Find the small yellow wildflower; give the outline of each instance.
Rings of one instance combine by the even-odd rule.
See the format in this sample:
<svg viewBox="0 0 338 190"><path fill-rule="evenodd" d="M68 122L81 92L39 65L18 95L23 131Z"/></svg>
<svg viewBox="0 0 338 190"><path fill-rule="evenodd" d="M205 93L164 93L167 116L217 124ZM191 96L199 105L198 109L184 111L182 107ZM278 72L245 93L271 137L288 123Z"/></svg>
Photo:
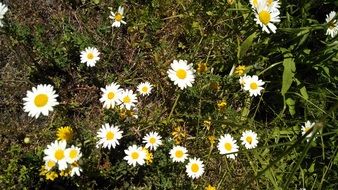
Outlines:
<svg viewBox="0 0 338 190"><path fill-rule="evenodd" d="M206 72L208 68L207 69L207 64L205 63L198 63L197 72L201 74L202 73Z"/></svg>
<svg viewBox="0 0 338 190"><path fill-rule="evenodd" d="M58 176L58 174L56 172L52 171L50 173L49 171L46 175L46 180L49 180L54 181Z"/></svg>
<svg viewBox="0 0 338 190"><path fill-rule="evenodd" d="M60 171L60 176L69 176L71 171L68 169Z"/></svg>
<svg viewBox="0 0 338 190"><path fill-rule="evenodd" d="M187 135L186 131L184 129L183 130L181 126L176 126L178 127L175 127L173 132L172 133L173 138L176 144L180 144L180 143Z"/></svg>
<svg viewBox="0 0 338 190"><path fill-rule="evenodd" d="M236 1L234 0L227 0L227 2L230 6L231 5Z"/></svg>
<svg viewBox="0 0 338 190"><path fill-rule="evenodd" d="M45 176L46 175L48 171L45 167L45 165L42 165L40 169L40 174L41 176Z"/></svg>
<svg viewBox="0 0 338 190"><path fill-rule="evenodd" d="M203 127L207 129L209 132L211 125L211 121L209 118L208 120L204 120L203 123Z"/></svg>
<svg viewBox="0 0 338 190"><path fill-rule="evenodd" d="M208 135L208 139L212 147L213 147L214 143L215 143L216 137L213 135L209 136Z"/></svg>
<svg viewBox="0 0 338 190"><path fill-rule="evenodd" d="M137 113L138 111L138 110L134 108L129 110L125 109L121 109L119 113L120 119L123 120L128 118L129 119L133 118L137 119L138 117Z"/></svg>
<svg viewBox="0 0 338 190"><path fill-rule="evenodd" d="M143 147L142 146L142 150L146 153L146 159L145 157L146 163L148 165L152 164L153 160L153 155L147 148Z"/></svg>
<svg viewBox="0 0 338 190"><path fill-rule="evenodd" d="M73 135L73 131L71 127L69 126L65 126L67 127L62 127L57 130L57 140L61 140L70 141L72 139Z"/></svg>
<svg viewBox="0 0 338 190"><path fill-rule="evenodd" d="M207 190L216 190L216 187L210 185L210 184L204 189Z"/></svg>
<svg viewBox="0 0 338 190"><path fill-rule="evenodd" d="M219 110L224 110L226 108L227 102L224 100L220 101L218 101L217 106Z"/></svg>
<svg viewBox="0 0 338 190"><path fill-rule="evenodd" d="M237 74L239 76L243 76L245 74L246 68L244 65L240 65L236 67L235 70L235 74Z"/></svg>
<svg viewBox="0 0 338 190"><path fill-rule="evenodd" d="M220 88L219 84L216 82L211 82L210 84L210 88L214 91L218 91Z"/></svg>

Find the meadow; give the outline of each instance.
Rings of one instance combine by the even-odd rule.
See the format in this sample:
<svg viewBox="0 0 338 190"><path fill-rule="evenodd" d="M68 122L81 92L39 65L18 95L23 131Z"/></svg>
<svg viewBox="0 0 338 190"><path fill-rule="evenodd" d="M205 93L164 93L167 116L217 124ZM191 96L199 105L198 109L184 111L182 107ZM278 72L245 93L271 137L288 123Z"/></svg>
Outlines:
<svg viewBox="0 0 338 190"><path fill-rule="evenodd" d="M338 89L338 14L338 0L292 0L146 0L1 0L0 5L0 189L44 189L63 190L72 189L193 189L211 190L242 189L338 189Z"/></svg>

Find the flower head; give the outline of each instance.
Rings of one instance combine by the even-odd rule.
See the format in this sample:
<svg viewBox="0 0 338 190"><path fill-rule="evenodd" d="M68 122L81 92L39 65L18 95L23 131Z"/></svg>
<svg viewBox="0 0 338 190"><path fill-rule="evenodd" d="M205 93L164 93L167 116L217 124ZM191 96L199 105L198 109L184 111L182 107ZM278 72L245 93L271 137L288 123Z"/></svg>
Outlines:
<svg viewBox="0 0 338 190"><path fill-rule="evenodd" d="M338 31L338 23L336 19L333 19L336 17L336 13L335 11L331 11L327 16L326 14L326 20L328 28L327 27L326 35L330 35L333 38L337 35Z"/></svg>
<svg viewBox="0 0 338 190"><path fill-rule="evenodd" d="M64 126L66 127L62 127L58 128L57 133L57 140L61 140L70 141L72 139L73 135L73 131L71 127L69 126Z"/></svg>
<svg viewBox="0 0 338 190"><path fill-rule="evenodd" d="M81 63L86 63L88 67L92 67L95 66L96 62L100 59L99 56L100 52L94 47L88 47L83 51L81 51L81 56L80 54L81 59Z"/></svg>
<svg viewBox="0 0 338 190"><path fill-rule="evenodd" d="M153 86L148 82L143 82L145 83L140 83L137 87L137 92L138 90L139 94L144 95L142 96L148 95L150 94Z"/></svg>
<svg viewBox="0 0 338 190"><path fill-rule="evenodd" d="M119 99L121 95L122 89L120 89L120 85L117 85L119 84L113 82L109 85L105 85L107 86L105 88L101 88L101 90L103 93L101 99L100 97L100 102L104 103L103 104L103 107L108 109L116 107L115 106L115 105L120 103L120 99Z"/></svg>
<svg viewBox="0 0 338 190"><path fill-rule="evenodd" d="M121 140L123 131L120 131L118 127L118 126L111 125L111 126L107 123L103 125L102 126L98 132L97 131L97 136L100 140L97 142L97 146L102 145L102 147L110 149L111 147L114 148L117 146L115 145L119 145L119 140L120 138Z"/></svg>
<svg viewBox="0 0 338 190"><path fill-rule="evenodd" d="M181 146L175 146L170 150L169 155L170 153L170 158L172 158L173 162L183 162L187 159L188 155L187 152L188 152L186 148Z"/></svg>
<svg viewBox="0 0 338 190"><path fill-rule="evenodd" d="M204 172L204 166L203 161L202 161L198 158L191 158L190 157L189 162L186 166L186 172L189 177L194 178L192 179L199 178Z"/></svg>
<svg viewBox="0 0 338 190"><path fill-rule="evenodd" d="M246 67L244 65L240 65L236 67L235 70L235 74L237 74L239 76L243 76L244 75L246 71Z"/></svg>
<svg viewBox="0 0 338 190"><path fill-rule="evenodd" d="M187 64L187 61L185 60L178 60L180 61L174 60L172 64L171 63L171 67L167 72L169 77L171 81L173 81L175 85L178 85L182 90L187 87L191 87L195 80L195 78L194 74L195 70L192 68L192 64Z"/></svg>
<svg viewBox="0 0 338 190"><path fill-rule="evenodd" d="M123 151L127 154L126 155L124 158L128 163L130 165L136 166L136 164L143 165L145 162L146 157L146 153L143 151L142 147L138 147L137 145L131 145L133 146L129 146L127 150Z"/></svg>
<svg viewBox="0 0 338 190"><path fill-rule="evenodd" d="M23 98L24 104L24 110L26 113L27 111L29 116L37 118L41 115L40 114L47 116L49 112L49 111L53 111L53 106L57 105L59 104L56 99L58 96L55 92L53 88L53 86L40 84L36 88L34 87L33 86L32 91L27 91L27 94L25 98Z"/></svg>
<svg viewBox="0 0 338 190"><path fill-rule="evenodd" d="M228 134L224 134L219 140L219 142L217 146L219 151L220 151L220 154L228 154L225 156L232 159L236 159L235 158L237 154L229 154L238 151L238 145L236 144L236 140L234 140L232 136Z"/></svg>
<svg viewBox="0 0 338 190"><path fill-rule="evenodd" d="M114 13L114 12L111 11L111 15L108 17L113 20L112 28L113 27L120 27L122 22L122 24L126 24L126 22L122 20L124 18L123 13L124 15L124 8L120 6L118 7L118 11Z"/></svg>
<svg viewBox="0 0 338 190"><path fill-rule="evenodd" d="M44 160L47 161L52 161L58 164L58 168L59 170L63 170L67 168L67 162L68 156L66 153L66 141L56 141L53 143L50 144L52 145L47 145L47 149L44 150L45 155Z"/></svg>
<svg viewBox="0 0 338 190"><path fill-rule="evenodd" d="M216 190L216 187L210 185L210 184L204 189L207 190Z"/></svg>
<svg viewBox="0 0 338 190"><path fill-rule="evenodd" d="M256 22L256 24L259 24L262 28L262 30L268 33L272 32L275 33L277 28L273 23L278 23L280 22L280 18L279 16L280 12L274 7L269 7L265 1L258 1L258 5L257 9L255 13L256 18L254 19Z"/></svg>
<svg viewBox="0 0 338 190"><path fill-rule="evenodd" d="M159 136L157 132L151 132L147 134L143 139L143 143L146 143L145 147L150 149L151 150L156 150L158 146L162 145L161 136Z"/></svg>
<svg viewBox="0 0 338 190"><path fill-rule="evenodd" d="M312 129L312 130L312 132L307 135L306 138L309 138L313 135L314 131L312 128L314 128L312 127L316 124L309 121L306 121L304 126L302 126L302 135L305 135L306 133L307 132Z"/></svg>
<svg viewBox="0 0 338 190"><path fill-rule="evenodd" d="M256 147L258 143L257 134L254 132L250 130L249 130L242 132L242 136L240 140L242 141L242 143L246 148L247 149L251 149Z"/></svg>
<svg viewBox="0 0 338 190"><path fill-rule="evenodd" d="M132 90L126 90L128 89L121 91L120 99L122 108L127 108L125 109L130 110L133 106L134 108L136 101L137 103L137 99L136 94L134 94Z"/></svg>
<svg viewBox="0 0 338 190"><path fill-rule="evenodd" d="M249 91L250 95L250 96L254 96L261 95L261 90L265 89L262 86L266 83L261 80L258 79L258 76L254 75L252 77L248 76L244 79L244 90Z"/></svg>
<svg viewBox="0 0 338 190"><path fill-rule="evenodd" d="M202 73L207 72L208 66L207 68L207 63L198 63L197 66L197 72L201 74Z"/></svg>
<svg viewBox="0 0 338 190"><path fill-rule="evenodd" d="M71 147L66 149L65 152L67 160L68 161L66 162L71 164L77 161L82 157L82 152L81 154L80 148L76 147L73 144Z"/></svg>

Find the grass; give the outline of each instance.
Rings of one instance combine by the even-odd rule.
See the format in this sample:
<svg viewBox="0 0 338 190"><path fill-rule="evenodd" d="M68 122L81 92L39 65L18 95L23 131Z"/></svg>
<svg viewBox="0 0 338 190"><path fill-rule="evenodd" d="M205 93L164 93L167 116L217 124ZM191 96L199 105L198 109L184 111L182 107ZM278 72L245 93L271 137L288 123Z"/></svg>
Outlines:
<svg viewBox="0 0 338 190"><path fill-rule="evenodd" d="M220 189L336 189L338 176L337 135L337 69L338 51L337 38L326 37L325 15L338 6L334 1L281 1L281 18L276 34L265 34L254 21L254 14L247 1L236 1L232 4L225 0L205 1L165 1L153 0L141 1L77 0L23 1L2 2L10 7L5 16L5 26L0 29L0 136L0 188L5 189L203 189L210 184ZM81 166L84 170L80 177L61 178L51 181L39 175L46 146L55 140L57 128L70 125L74 131L73 143L81 147L83 154ZM120 116L118 110L104 109L99 101L101 94L100 88L112 82L117 82L125 88L136 89L138 83L148 81L155 86L151 96L139 98L139 119L127 121ZM23 99L27 91L39 84L52 84L56 90L60 104L47 117L31 118L23 110ZM158 131L165 142L154 154L154 162L149 166L130 167L123 159L125 149L132 144L141 144L143 136L150 131ZM201 158L205 165L205 172L201 178L192 181L185 173L185 165L171 162L168 154L174 143L172 132L179 126L187 134L179 143L187 148L190 156ZM196 74L196 81L191 88L180 90L167 78L167 70L174 59L184 59L193 64L196 70L199 63L206 63L208 68L205 73ZM231 134L238 142L242 133L246 128L257 132L259 139L258 147L247 151L242 145L235 160L228 159L217 150L217 138L226 133ZM262 95L254 98L239 89L238 76L229 74L234 65L245 65L248 69L247 74L256 75L266 83ZM118 147L111 151L96 148L96 131L105 123L120 125L125 134ZM89 46L97 47L101 53L99 62L92 69L80 63L80 51ZM120 5L124 6L127 25L111 29L110 8L115 12ZM314 130L319 132L309 144L301 134L301 127L307 119L316 123ZM228 103L224 109L219 109L217 104L220 100ZM208 136L216 136L216 143L211 146ZM205 121L211 121L210 128L205 127ZM28 143L23 142L25 138L31 139Z"/></svg>

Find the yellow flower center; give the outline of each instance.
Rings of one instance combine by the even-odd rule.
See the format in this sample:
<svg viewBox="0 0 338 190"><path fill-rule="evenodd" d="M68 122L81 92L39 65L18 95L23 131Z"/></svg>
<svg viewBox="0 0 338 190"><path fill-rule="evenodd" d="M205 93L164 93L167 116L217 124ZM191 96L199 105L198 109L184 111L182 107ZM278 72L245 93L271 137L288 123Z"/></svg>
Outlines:
<svg viewBox="0 0 338 190"><path fill-rule="evenodd" d="M253 137L250 136L246 137L246 141L250 144L251 144L253 139L251 138Z"/></svg>
<svg viewBox="0 0 338 190"><path fill-rule="evenodd" d="M55 157L58 161L63 159L64 157L64 150L60 149L59 148L56 152L55 150L55 156L54 154Z"/></svg>
<svg viewBox="0 0 338 190"><path fill-rule="evenodd" d="M311 128L312 127L307 127L304 129L305 133L309 131Z"/></svg>
<svg viewBox="0 0 338 190"><path fill-rule="evenodd" d="M334 29L337 25L336 24L336 20L330 20L332 21L328 22L328 28L330 29Z"/></svg>
<svg viewBox="0 0 338 190"><path fill-rule="evenodd" d="M114 139L114 133L110 131L108 133L107 131L106 138L107 140L111 140Z"/></svg>
<svg viewBox="0 0 338 190"><path fill-rule="evenodd" d="M184 153L182 152L184 151L178 150L175 152L175 156L178 158L179 158L183 157Z"/></svg>
<svg viewBox="0 0 338 190"><path fill-rule="evenodd" d="M270 12L264 10L260 12L259 15L259 20L265 25L266 25L270 22L271 18L271 16Z"/></svg>
<svg viewBox="0 0 338 190"><path fill-rule="evenodd" d="M230 143L226 143L225 142L224 147L227 151L231 151L232 149L232 145Z"/></svg>
<svg viewBox="0 0 338 190"><path fill-rule="evenodd" d="M176 76L180 79L185 79L187 75L187 72L183 69L178 69L176 72Z"/></svg>
<svg viewBox="0 0 338 190"><path fill-rule="evenodd" d="M121 14L117 12L116 14L115 12L115 18L114 16L115 20L116 21L120 22L122 19L122 15Z"/></svg>
<svg viewBox="0 0 338 190"><path fill-rule="evenodd" d="M272 4L273 0L268 0L266 1L268 6L270 6Z"/></svg>
<svg viewBox="0 0 338 190"><path fill-rule="evenodd" d="M78 153L76 149L72 149L69 153L69 157L72 159L75 159L77 157Z"/></svg>
<svg viewBox="0 0 338 190"><path fill-rule="evenodd" d="M149 141L151 144L155 144L156 142L156 138L152 137L149 139Z"/></svg>
<svg viewBox="0 0 338 190"><path fill-rule="evenodd" d="M107 95L109 100L113 99L115 97L115 93L113 92L109 92L108 95Z"/></svg>
<svg viewBox="0 0 338 190"><path fill-rule="evenodd" d="M195 173L199 171L199 165L195 163L194 162L191 166L192 173L193 172Z"/></svg>
<svg viewBox="0 0 338 190"><path fill-rule="evenodd" d="M50 159L47 163L47 165L50 169L51 168L55 166L55 162L51 160Z"/></svg>
<svg viewBox="0 0 338 190"><path fill-rule="evenodd" d="M141 90L143 93L147 93L148 91L148 87L144 86L144 88L143 86Z"/></svg>
<svg viewBox="0 0 338 190"><path fill-rule="evenodd" d="M139 154L138 152L137 152L133 152L131 155L132 159L136 160L137 158L138 160Z"/></svg>
<svg viewBox="0 0 338 190"><path fill-rule="evenodd" d="M48 96L45 94L39 94L35 97L34 102L34 104L38 107L42 107L46 105L48 102Z"/></svg>
<svg viewBox="0 0 338 190"><path fill-rule="evenodd" d="M130 97L129 96L125 96L122 101L125 103L130 103L131 101Z"/></svg>
<svg viewBox="0 0 338 190"><path fill-rule="evenodd" d="M253 82L250 84L250 88L253 90L256 90L258 87L257 83Z"/></svg>
<svg viewBox="0 0 338 190"><path fill-rule="evenodd" d="M94 58L94 54L91 52L87 54L87 59L91 60L92 59Z"/></svg>

